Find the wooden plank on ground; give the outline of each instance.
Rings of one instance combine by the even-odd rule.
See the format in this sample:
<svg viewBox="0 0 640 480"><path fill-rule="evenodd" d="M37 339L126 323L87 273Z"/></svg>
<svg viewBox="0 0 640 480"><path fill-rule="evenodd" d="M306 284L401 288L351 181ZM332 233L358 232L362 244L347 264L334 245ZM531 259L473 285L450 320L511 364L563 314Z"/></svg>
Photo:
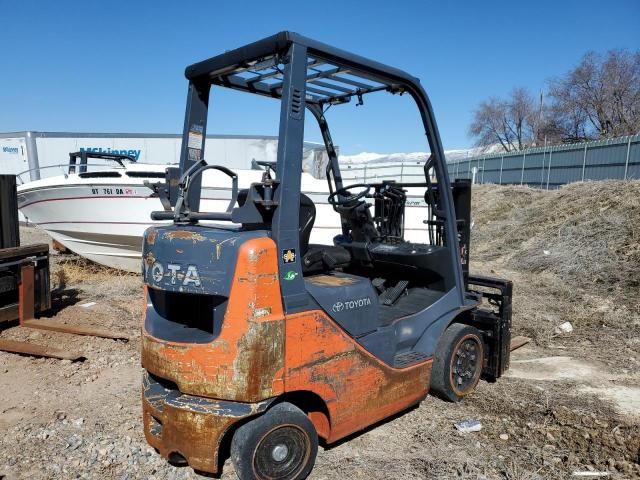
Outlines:
<svg viewBox="0 0 640 480"><path fill-rule="evenodd" d="M35 315L35 307L34 302L35 298L34 283L34 274L35 270L33 265L23 265L21 268L21 275L19 287L19 317L21 325L26 321L33 319Z"/></svg>
<svg viewBox="0 0 640 480"><path fill-rule="evenodd" d="M107 338L119 340L129 340L129 336L122 333L109 331L88 326L63 324L46 319L39 319L35 320L25 320L21 325L25 327L43 330L55 331L56 332Z"/></svg>
<svg viewBox="0 0 640 480"><path fill-rule="evenodd" d="M49 248L49 244L34 244L32 245L24 245L26 246L8 248L0 249L0 260L13 260L18 258L18 257L22 258L35 255L44 255L48 254Z"/></svg>
<svg viewBox="0 0 640 480"><path fill-rule="evenodd" d="M41 357L46 357L69 360L73 361L85 358L83 355L77 352L67 351L51 347L19 341L0 339L0 350L20 354Z"/></svg>
<svg viewBox="0 0 640 480"><path fill-rule="evenodd" d="M510 346L510 350L513 351L525 345L531 341L531 339L527 337L521 336L517 336L512 338Z"/></svg>

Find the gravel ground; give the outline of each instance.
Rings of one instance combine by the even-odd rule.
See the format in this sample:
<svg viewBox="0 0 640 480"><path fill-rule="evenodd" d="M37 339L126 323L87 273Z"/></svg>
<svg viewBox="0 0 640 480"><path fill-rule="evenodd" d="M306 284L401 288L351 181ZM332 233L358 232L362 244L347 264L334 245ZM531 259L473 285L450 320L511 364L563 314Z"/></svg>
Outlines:
<svg viewBox="0 0 640 480"><path fill-rule="evenodd" d="M574 471L606 472L610 478L640 478L640 384L638 344L620 336L620 329L577 323L569 303L556 290L555 283L525 271L516 270L496 259L473 264L477 271L515 279L514 334L539 334L533 343L513 353L511 372L494 384L481 383L477 392L459 404L449 404L432 397L410 410L360 434L320 451L311 479L412 479L416 478L525 479L571 478ZM0 352L0 479L59 479L84 478L133 479L178 479L201 478L188 467L172 467L145 443L142 431L140 393L139 325L141 313L140 278L93 266L71 255L52 255L52 274L57 311L52 317L59 322L80 322L127 333L132 338L127 342L13 328L4 329L0 336L85 352L86 361L74 362L18 356ZM454 423L467 419L478 419L484 428L477 433L461 434L455 430ZM38 230L22 228L23 244L48 239ZM553 327L569 319L576 323L573 334L553 334ZM549 308L553 317L532 320L532 312ZM221 478L235 479L232 466L227 460ZM596 347L601 339L607 347L607 352Z"/></svg>

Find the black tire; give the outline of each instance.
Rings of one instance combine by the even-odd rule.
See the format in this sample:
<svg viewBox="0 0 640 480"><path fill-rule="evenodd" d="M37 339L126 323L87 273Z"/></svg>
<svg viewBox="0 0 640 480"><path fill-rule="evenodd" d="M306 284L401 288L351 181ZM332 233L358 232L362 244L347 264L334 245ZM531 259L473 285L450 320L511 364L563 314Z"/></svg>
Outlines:
<svg viewBox="0 0 640 480"><path fill-rule="evenodd" d="M458 323L454 323L447 328L441 337L437 346L431 374L431 389L432 393L445 400L453 402L458 402L474 391L480 379L484 361L484 345L480 331L476 328Z"/></svg>
<svg viewBox="0 0 640 480"><path fill-rule="evenodd" d="M314 467L318 446L318 436L312 423L304 412L292 404L284 402L274 406L264 414L238 428L233 436L231 444L231 458L237 475L240 480L266 479L275 480L297 480L306 478Z"/></svg>

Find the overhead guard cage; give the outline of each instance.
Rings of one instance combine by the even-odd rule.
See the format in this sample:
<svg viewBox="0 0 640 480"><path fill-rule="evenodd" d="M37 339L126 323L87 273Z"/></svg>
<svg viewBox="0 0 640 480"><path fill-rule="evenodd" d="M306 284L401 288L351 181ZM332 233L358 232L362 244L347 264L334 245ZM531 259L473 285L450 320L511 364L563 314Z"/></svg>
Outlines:
<svg viewBox="0 0 640 480"><path fill-rule="evenodd" d="M300 190L300 185L305 109L309 110L318 122L330 161L327 170L337 189L342 188L338 159L324 114L328 106L346 103L355 100L361 104L363 96L375 92L385 91L395 94L408 94L413 97L420 112L429 145L438 182L449 185L443 150L430 102L418 79L403 71L330 46L291 32L281 32L272 36L192 65L186 68L185 75L189 81L189 89L181 151L180 170L182 174L203 158L210 88L214 85L282 100L279 130L276 176L286 190ZM280 204L274 215L272 233L279 246L298 244L296 221L298 214L296 202ZM192 182L188 200L191 210L198 211L201 176ZM450 245L457 245L455 218L446 218L446 242ZM442 206L446 212L453 201L450 189L443 189ZM295 282L288 282L286 289L299 290L303 287ZM287 305L295 303L296 294L289 296L283 291ZM459 262L455 262L459 271L457 277L462 292L462 275Z"/></svg>

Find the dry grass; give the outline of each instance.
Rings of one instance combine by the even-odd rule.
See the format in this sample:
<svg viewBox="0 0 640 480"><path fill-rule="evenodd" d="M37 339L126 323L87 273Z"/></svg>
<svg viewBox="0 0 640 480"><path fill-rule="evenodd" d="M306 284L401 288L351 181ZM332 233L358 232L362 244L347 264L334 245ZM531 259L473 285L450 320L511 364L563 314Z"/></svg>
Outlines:
<svg viewBox="0 0 640 480"><path fill-rule="evenodd" d="M472 266L487 270L489 266L514 279L514 324L518 332L533 337L538 345L547 346L559 336L553 331L561 323L569 321L577 328L569 339L576 349L617 343L618 347L637 357L640 352L640 342L633 339L640 337L640 205L640 182L608 181L572 184L558 190L547 192L524 187L486 185L475 188L473 199Z"/></svg>
<svg viewBox="0 0 640 480"><path fill-rule="evenodd" d="M137 294L141 294L142 283L138 274L113 269L90 261L76 255L61 255L56 257L52 269L53 279L51 288L62 290L69 287L78 288L97 298L104 297L125 296Z"/></svg>
<svg viewBox="0 0 640 480"><path fill-rule="evenodd" d="M600 293L618 290L640 292L640 286L640 208L640 182L607 181L572 184L558 190L548 192L518 187L481 186L476 189L473 208L475 223L472 247L477 258L483 260L500 259L516 270L536 273L551 272L577 287Z"/></svg>

